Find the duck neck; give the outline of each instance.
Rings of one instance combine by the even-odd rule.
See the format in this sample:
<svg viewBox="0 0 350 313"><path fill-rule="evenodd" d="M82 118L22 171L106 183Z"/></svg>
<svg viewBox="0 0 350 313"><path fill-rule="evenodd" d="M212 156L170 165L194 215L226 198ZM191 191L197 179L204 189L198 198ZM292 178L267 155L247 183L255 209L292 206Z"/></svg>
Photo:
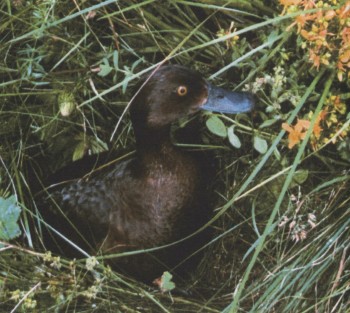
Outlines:
<svg viewBox="0 0 350 313"><path fill-rule="evenodd" d="M148 154L154 155L154 157L160 156L164 154L169 154L173 152L178 149L172 144L170 132L170 124L161 128L153 129L137 127L134 127L136 142L136 147L138 155L150 155Z"/></svg>

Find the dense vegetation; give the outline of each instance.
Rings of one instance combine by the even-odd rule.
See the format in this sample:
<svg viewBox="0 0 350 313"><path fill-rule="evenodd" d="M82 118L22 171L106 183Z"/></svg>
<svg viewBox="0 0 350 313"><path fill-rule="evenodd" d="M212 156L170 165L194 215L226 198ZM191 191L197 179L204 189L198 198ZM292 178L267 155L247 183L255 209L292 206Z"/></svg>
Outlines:
<svg viewBox="0 0 350 313"><path fill-rule="evenodd" d="M349 260L350 216L349 176L350 146L349 133L350 2L333 0L317 1L286 0L274 1L255 0L251 1L115 0L98 1L6 0L0 4L0 244L0 312L303 312L350 312ZM253 92L258 100L255 112L251 115L202 114L203 138L198 144L204 149L214 149L222 167L218 177L218 201L211 224L216 236L205 249L205 257L191 279L182 283L190 294L181 295L143 285L112 271L103 261L103 257L73 260L43 252L40 243L40 222L33 196L48 175L74 160L104 151L118 151L122 157L134 150L133 134L126 109L139 76L166 62L182 64L197 70L214 83L228 88ZM184 128L187 121L181 121L174 128ZM173 285L168 281L163 289Z"/></svg>

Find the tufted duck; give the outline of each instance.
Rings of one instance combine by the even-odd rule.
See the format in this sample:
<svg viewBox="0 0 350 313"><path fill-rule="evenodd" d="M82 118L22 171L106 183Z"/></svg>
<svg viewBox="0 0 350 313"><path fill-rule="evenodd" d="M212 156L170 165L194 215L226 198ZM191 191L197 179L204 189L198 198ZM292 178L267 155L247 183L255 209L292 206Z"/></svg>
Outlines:
<svg viewBox="0 0 350 313"><path fill-rule="evenodd" d="M136 139L136 154L134 158L113 165L101 172L48 189L50 196L45 201L43 209L49 223L62 234L86 251L108 254L153 248L180 241L176 244L150 252L113 258L111 264L116 268L142 280L149 281L161 275L164 270L170 270L198 249L203 238L200 234L181 241L208 222L211 209L209 201L211 179L208 173L208 165L196 153L174 146L171 141L170 132L171 124L180 118L197 112L203 109L227 113L237 113L250 111L253 106L252 95L227 91L213 86L203 79L200 74L178 65L167 65L159 68L151 77L142 80L141 87L130 106L130 115ZM63 243L55 242L56 248ZM57 234L51 233L57 239Z"/></svg>

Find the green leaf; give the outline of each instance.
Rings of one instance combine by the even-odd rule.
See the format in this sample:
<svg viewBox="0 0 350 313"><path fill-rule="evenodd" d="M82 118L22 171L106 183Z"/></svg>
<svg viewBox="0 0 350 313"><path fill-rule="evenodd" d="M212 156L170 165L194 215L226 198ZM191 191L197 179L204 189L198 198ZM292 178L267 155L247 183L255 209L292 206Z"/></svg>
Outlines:
<svg viewBox="0 0 350 313"><path fill-rule="evenodd" d="M135 69L140 63L144 61L143 58L141 58L137 60L132 64L131 68L131 72L133 73Z"/></svg>
<svg viewBox="0 0 350 313"><path fill-rule="evenodd" d="M241 146L241 142L239 138L234 132L234 126L232 126L227 129L227 133L229 141L233 147L239 149Z"/></svg>
<svg viewBox="0 0 350 313"><path fill-rule="evenodd" d="M14 195L6 199L1 197L0 198L0 239L3 240L8 241L17 237L22 233L17 223L21 212L21 208L17 204L16 198Z"/></svg>
<svg viewBox="0 0 350 313"><path fill-rule="evenodd" d="M281 155L278 149L276 147L273 152L274 154L274 155L278 161L281 161L282 159Z"/></svg>
<svg viewBox="0 0 350 313"><path fill-rule="evenodd" d="M113 69L114 68L110 66L108 60L105 58L103 59L104 63L100 64L100 71L98 72L98 76L104 77L108 75Z"/></svg>
<svg viewBox="0 0 350 313"><path fill-rule="evenodd" d="M172 280L173 275L169 272L167 271L165 272L164 272L158 284L162 292L168 292L172 291L175 287L175 283Z"/></svg>
<svg viewBox="0 0 350 313"><path fill-rule="evenodd" d="M73 94L68 92L61 92L58 98L58 102L61 115L65 117L70 115L73 113L77 106L77 104L76 102Z"/></svg>
<svg viewBox="0 0 350 313"><path fill-rule="evenodd" d="M98 139L92 138L90 141L90 147L92 154L97 154L108 150L108 145L104 142L103 141Z"/></svg>
<svg viewBox="0 0 350 313"><path fill-rule="evenodd" d="M278 35L279 35L277 30L270 32L269 37L268 35L268 39L269 47L271 47L274 42L275 42L278 37Z"/></svg>
<svg viewBox="0 0 350 313"><path fill-rule="evenodd" d="M267 127L268 127L274 124L278 121L279 121L281 120L276 118L274 119L270 119L263 122L259 127L259 129L261 129Z"/></svg>
<svg viewBox="0 0 350 313"><path fill-rule="evenodd" d="M114 50L113 55L113 64L116 71L119 69L119 57L118 50Z"/></svg>
<svg viewBox="0 0 350 313"><path fill-rule="evenodd" d="M227 130L225 124L221 121L220 117L219 119L216 115L211 115L209 119L206 121L206 125L210 132L216 135L224 138L227 137Z"/></svg>
<svg viewBox="0 0 350 313"><path fill-rule="evenodd" d="M265 154L268 148L267 142L266 140L261 138L257 136L255 136L254 139L254 143L253 143L255 150L259 152L261 154Z"/></svg>
<svg viewBox="0 0 350 313"><path fill-rule="evenodd" d="M84 141L80 141L76 146L74 151L73 153L72 160L75 161L80 159L84 157L86 150L86 145Z"/></svg>
<svg viewBox="0 0 350 313"><path fill-rule="evenodd" d="M128 84L131 78L130 79L131 75L133 74L130 74L130 76L126 76L123 81L122 84L122 93L125 94Z"/></svg>
<svg viewBox="0 0 350 313"><path fill-rule="evenodd" d="M309 172L310 171L302 169L304 170L299 170L294 173L293 180L292 179L291 187L292 187L303 184L308 178L309 176Z"/></svg>

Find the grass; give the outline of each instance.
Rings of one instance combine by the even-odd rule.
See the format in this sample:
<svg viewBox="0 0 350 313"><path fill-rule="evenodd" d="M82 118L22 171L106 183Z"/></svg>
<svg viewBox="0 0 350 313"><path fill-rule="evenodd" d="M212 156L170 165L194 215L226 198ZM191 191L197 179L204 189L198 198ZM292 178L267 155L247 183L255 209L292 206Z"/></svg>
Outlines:
<svg viewBox="0 0 350 313"><path fill-rule="evenodd" d="M309 33L313 19L306 22L304 36L294 28L287 29L301 14L301 7L287 8L282 16L283 6L266 1L169 1L162 3L155 1L124 1L82 2L41 0L36 3L6 0L0 6L1 23L0 66L0 196L5 199L12 195L22 212L19 224L22 235L9 242L1 237L0 254L0 309L10 312L32 312L52 311L83 312L344 312L350 311L349 294L349 141L345 132L349 127L349 101L347 69L340 76L337 64L344 40L338 37L342 25L332 26L335 19L327 21L333 35L324 38L331 47L331 57L323 53L318 66L308 53L316 45ZM225 128L233 130L241 144L239 149L233 147L224 133L220 138L213 129L205 129L206 122L214 116L204 114L202 146L215 148L222 168L218 174L218 202L210 225L216 234L204 249L206 255L191 279L184 283L190 294L186 296L161 292L112 271L104 265L103 258L74 260L61 256L53 256L40 250L40 229L37 223L33 193L40 188L33 177L43 180L46 176L83 155L116 149L123 156L134 149L133 136L126 109L138 77L165 62L184 64L201 72L216 84L231 88L250 90L257 95L257 107L252 117L214 115ZM330 2L340 17L343 3ZM306 121L308 126L297 131L297 120ZM329 7L319 7L311 12L330 11ZM320 122L317 116L325 110L327 116ZM321 127L320 135L315 133L317 126ZM291 140L296 140L290 149ZM290 128L282 127L285 122Z"/></svg>

